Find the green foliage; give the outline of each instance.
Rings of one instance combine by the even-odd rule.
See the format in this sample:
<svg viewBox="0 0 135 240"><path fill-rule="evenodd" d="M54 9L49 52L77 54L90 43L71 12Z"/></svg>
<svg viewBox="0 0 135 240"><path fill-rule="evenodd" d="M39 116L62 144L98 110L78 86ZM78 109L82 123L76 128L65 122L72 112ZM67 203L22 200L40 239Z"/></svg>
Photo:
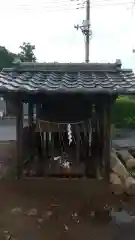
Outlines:
<svg viewBox="0 0 135 240"><path fill-rule="evenodd" d="M112 121L115 125L117 127L135 127L135 100L131 99L127 97L120 97L117 99L112 111Z"/></svg>
<svg viewBox="0 0 135 240"><path fill-rule="evenodd" d="M35 45L31 45L30 43L23 42L23 43L20 47L21 51L18 56L19 56L20 60L23 62L35 62L36 60L35 53L34 55Z"/></svg>
<svg viewBox="0 0 135 240"><path fill-rule="evenodd" d="M1 46L0 47L0 70L2 70L4 68L9 68L13 66L13 61L16 56L16 55L8 51L5 47Z"/></svg>
<svg viewBox="0 0 135 240"><path fill-rule="evenodd" d="M33 62L37 60L36 59L34 52L35 48L35 46L30 44L31 43L26 43L24 42L20 48L21 48L21 52L19 54L15 54L7 50L5 47L1 46L0 47L0 71L4 68L9 68L14 66L14 60L19 58L20 58L20 60L24 62L25 61Z"/></svg>
<svg viewBox="0 0 135 240"><path fill-rule="evenodd" d="M21 61L25 62L23 61L35 62L36 60L35 53L34 55L35 46L30 44L31 43L26 43L24 42L20 48L21 48L21 52L19 54L15 54L7 50L5 47L1 46L0 47L0 71L4 68L8 68L13 67L14 64L13 63L15 59L19 57Z"/></svg>

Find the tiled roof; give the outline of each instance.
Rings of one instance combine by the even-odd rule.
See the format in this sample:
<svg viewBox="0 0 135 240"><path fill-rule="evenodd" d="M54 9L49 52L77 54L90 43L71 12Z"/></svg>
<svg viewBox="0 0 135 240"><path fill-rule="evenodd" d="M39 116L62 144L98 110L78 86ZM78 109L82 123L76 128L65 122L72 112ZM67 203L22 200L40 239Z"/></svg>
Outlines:
<svg viewBox="0 0 135 240"><path fill-rule="evenodd" d="M121 69L121 65L119 63L111 64L91 63L87 64L85 63L75 64L71 63L67 64L63 63L47 63L43 64L31 63L21 63L21 64L11 69L4 69L0 74L0 92L14 91L17 92L29 92L33 93L38 92L67 92L81 92L98 91L107 90L122 93L129 93L135 92L135 76L132 70Z"/></svg>

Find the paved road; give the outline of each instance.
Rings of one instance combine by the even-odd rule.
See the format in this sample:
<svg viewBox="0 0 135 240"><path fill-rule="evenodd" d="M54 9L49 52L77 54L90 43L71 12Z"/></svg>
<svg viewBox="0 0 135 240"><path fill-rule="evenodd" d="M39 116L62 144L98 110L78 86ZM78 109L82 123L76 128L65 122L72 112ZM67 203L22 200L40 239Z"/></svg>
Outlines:
<svg viewBox="0 0 135 240"><path fill-rule="evenodd" d="M16 138L16 122L13 118L13 120L0 120L0 141L15 140ZM27 124L27 120L25 120L24 123L25 126Z"/></svg>
<svg viewBox="0 0 135 240"><path fill-rule="evenodd" d="M116 139L113 139L112 143L114 147L119 149L120 148L124 148L135 147L135 129L123 129L121 130L120 130L118 134L115 138Z"/></svg>

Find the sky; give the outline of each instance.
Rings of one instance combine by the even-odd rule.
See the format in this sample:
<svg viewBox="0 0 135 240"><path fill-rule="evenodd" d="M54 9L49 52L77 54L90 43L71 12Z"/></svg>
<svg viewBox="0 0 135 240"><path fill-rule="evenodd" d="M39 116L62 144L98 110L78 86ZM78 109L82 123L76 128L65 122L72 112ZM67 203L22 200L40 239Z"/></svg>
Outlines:
<svg viewBox="0 0 135 240"><path fill-rule="evenodd" d="M85 17L85 10L81 9L75 10L75 2L73 3L68 0L0 0L0 45L5 47L12 52L19 53L19 47L23 41L33 43L36 47L35 53L39 62L84 62L85 57L84 38L80 30L78 31L74 28L74 24L81 24ZM92 37L90 44L90 62L114 62L118 59L122 59L123 67L135 69L135 54L132 53L132 49L135 48L135 25L134 8L132 8L133 0L92 0L91 9L90 13L91 17ZM78 1L82 2L84 1L80 0ZM117 3L123 3L120 5Z"/></svg>

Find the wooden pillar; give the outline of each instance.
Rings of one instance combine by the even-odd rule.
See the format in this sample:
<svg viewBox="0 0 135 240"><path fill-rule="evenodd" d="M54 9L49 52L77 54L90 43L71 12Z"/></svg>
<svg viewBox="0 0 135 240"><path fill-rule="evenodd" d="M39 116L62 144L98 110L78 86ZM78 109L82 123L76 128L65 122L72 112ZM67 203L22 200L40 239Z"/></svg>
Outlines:
<svg viewBox="0 0 135 240"><path fill-rule="evenodd" d="M39 176L43 176L44 174L44 149L43 148L44 136L43 132L37 133L38 135L36 136L40 139L37 141L38 147L38 151L39 165Z"/></svg>
<svg viewBox="0 0 135 240"><path fill-rule="evenodd" d="M39 164L39 168L38 172L39 176L43 176L44 174L44 132L42 132L41 128L39 131L41 132L37 133L38 143L38 154ZM36 122L39 118L41 106L40 102L39 104L38 102L36 105Z"/></svg>
<svg viewBox="0 0 135 240"><path fill-rule="evenodd" d="M76 127L75 131L76 129L76 163L78 164L80 161L80 127L78 125L77 123Z"/></svg>
<svg viewBox="0 0 135 240"><path fill-rule="evenodd" d="M28 118L29 134L29 139L30 137L29 146L29 159L30 163L34 161L35 153L35 146L36 148L35 143L36 140L35 139L35 134L33 126L34 116L34 105L32 103L28 103Z"/></svg>
<svg viewBox="0 0 135 240"><path fill-rule="evenodd" d="M104 109L103 104L99 105L98 106L98 132L99 130L98 135L98 164L99 172L102 176L103 170L103 156L104 140L104 125L105 127L104 122Z"/></svg>
<svg viewBox="0 0 135 240"><path fill-rule="evenodd" d="M111 143L111 102L110 105L108 101L108 104L105 105L104 110L104 152L103 157L105 174L105 178L108 180L109 180L110 172L110 159Z"/></svg>
<svg viewBox="0 0 135 240"><path fill-rule="evenodd" d="M97 111L97 107L98 106L94 105L92 107L91 127L92 127L91 132L92 137L91 148L91 154L89 164L89 173L90 177L95 178L97 174L97 171L98 159L99 161L98 156L98 130L97 125L98 127Z"/></svg>
<svg viewBox="0 0 135 240"><path fill-rule="evenodd" d="M23 168L23 153L22 144L23 144L22 140L24 139L22 139L23 135L22 137L23 129L23 104L20 99L18 100L17 98L16 111L17 109L16 120L16 139L17 155L17 179L18 179L22 176Z"/></svg>
<svg viewBox="0 0 135 240"><path fill-rule="evenodd" d="M42 104L38 103L36 105L36 120L39 116L41 105Z"/></svg>
<svg viewBox="0 0 135 240"><path fill-rule="evenodd" d="M47 131L46 134L45 141L46 139L45 146L45 154L46 160L48 163L49 153L49 133Z"/></svg>
<svg viewBox="0 0 135 240"><path fill-rule="evenodd" d="M51 147L51 160L54 161L54 132L51 132L51 145L50 143Z"/></svg>
<svg viewBox="0 0 135 240"><path fill-rule="evenodd" d="M93 177L93 168L90 154L89 147L89 134L87 124L86 122L84 128L84 134L83 132L84 136L84 140L82 141L84 141L83 145L84 147L83 151L85 152L85 171L86 177Z"/></svg>

